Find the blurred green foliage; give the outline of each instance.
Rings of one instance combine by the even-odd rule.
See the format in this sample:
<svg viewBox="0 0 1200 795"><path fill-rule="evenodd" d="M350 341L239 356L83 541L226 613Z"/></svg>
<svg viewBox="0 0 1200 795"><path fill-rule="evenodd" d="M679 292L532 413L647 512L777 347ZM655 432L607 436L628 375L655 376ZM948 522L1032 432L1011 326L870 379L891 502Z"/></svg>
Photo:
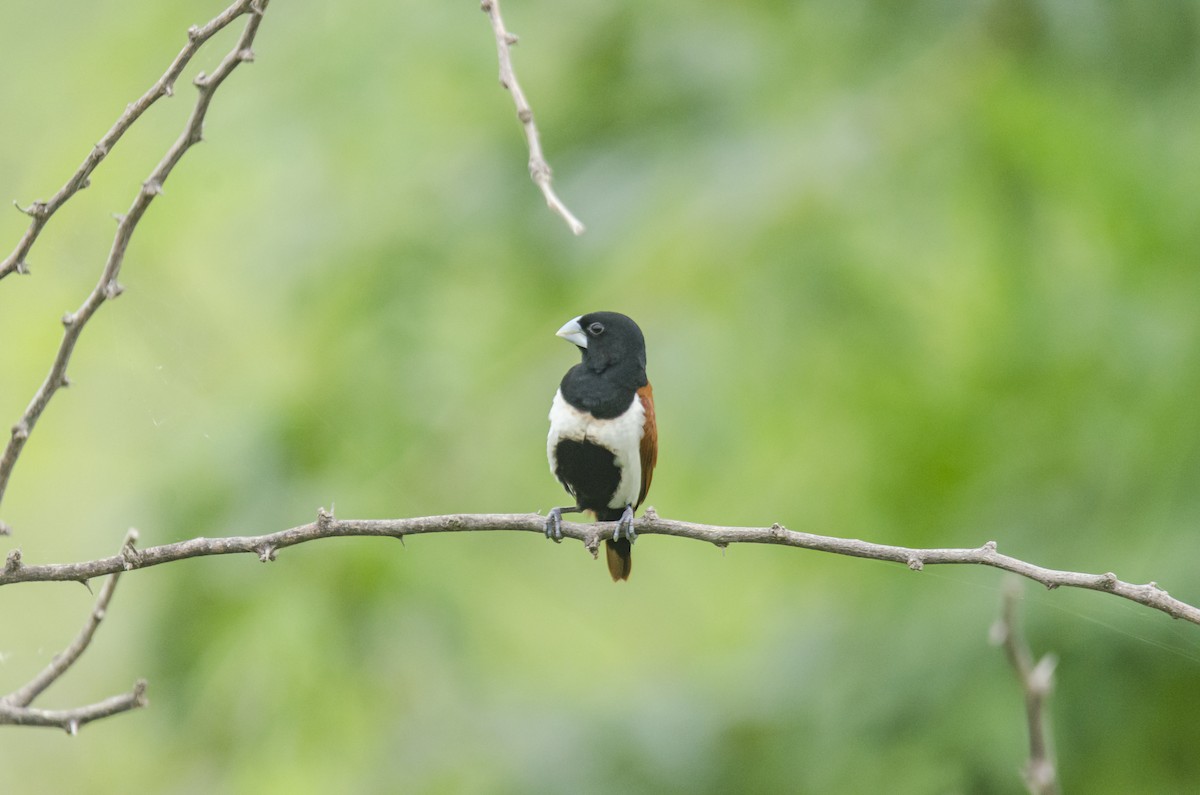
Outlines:
<svg viewBox="0 0 1200 795"><path fill-rule="evenodd" d="M545 510L563 499L544 462L545 415L557 380L576 356L552 334L568 317L599 308L627 311L645 328L659 411L662 456L650 500L663 515L713 523L766 524L908 545L999 547L1044 565L1160 582L1183 600L1200 602L1200 5L1180 1L761 2L505 2L518 73L536 111L561 195L590 227L575 240L531 186L510 99L496 84L495 45L476 3L275 2L261 28L255 64L237 72L215 98L203 144L188 154L136 233L122 279L129 291L88 326L70 370L75 386L55 398L21 460L2 510L29 562L112 555L131 524L147 545L199 535L269 532L311 520L322 504L349 518ZM515 535L331 541L284 551L270 567L248 557L190 561L127 576L85 661L41 700L46 707L86 703L149 678L151 709L90 726L79 737L10 728L0 747L5 792L620 792L1019 793L1025 741L1021 696L1000 652L985 642L1001 593L997 571L904 568L783 549L714 548L655 536L639 542L635 577L618 588L578 546ZM1200 778L1200 629L1098 594L1030 589L1023 610L1033 650L1060 656L1052 725L1066 792L1191 792ZM223 3L5 3L0 11L0 200L46 198L183 44L183 31ZM34 275L0 282L0 418L16 419L44 374L61 333L57 320L92 288L111 240L113 221L185 121L192 95L183 80L177 96L150 111L50 226L30 257ZM75 633L92 601L84 588L35 584L0 589L4 690L23 682ZM0 213L0 249L16 245L26 218ZM237 33L229 29L188 70L211 69Z"/></svg>

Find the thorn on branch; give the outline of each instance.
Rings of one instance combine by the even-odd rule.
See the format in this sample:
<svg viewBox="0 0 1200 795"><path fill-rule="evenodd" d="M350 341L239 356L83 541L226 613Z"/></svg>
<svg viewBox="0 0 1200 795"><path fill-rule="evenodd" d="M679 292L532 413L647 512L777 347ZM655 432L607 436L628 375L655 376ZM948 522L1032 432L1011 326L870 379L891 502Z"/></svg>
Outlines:
<svg viewBox="0 0 1200 795"><path fill-rule="evenodd" d="M30 272L29 263L25 260L18 260L15 264L15 271L20 275L28 275Z"/></svg>
<svg viewBox="0 0 1200 795"><path fill-rule="evenodd" d="M148 196L154 196L163 193L163 185L161 181L155 180L148 180L143 183L143 193Z"/></svg>
<svg viewBox="0 0 1200 795"><path fill-rule="evenodd" d="M65 373L61 378L58 385L62 388L69 388L72 384L71 380Z"/></svg>
<svg viewBox="0 0 1200 795"><path fill-rule="evenodd" d="M33 218L41 218L47 214L47 203L40 200L33 201L28 208L22 208L16 200L13 200L13 206L17 208L20 212Z"/></svg>
<svg viewBox="0 0 1200 795"><path fill-rule="evenodd" d="M246 48L239 50L237 56L239 60L245 63L253 62L255 59L255 54L253 50L249 48Z"/></svg>
<svg viewBox="0 0 1200 795"><path fill-rule="evenodd" d="M113 300L122 294L125 289L121 284L114 279L110 279L104 288L104 293L107 300Z"/></svg>
<svg viewBox="0 0 1200 795"><path fill-rule="evenodd" d="M0 520L0 536L10 536L12 532L11 527L4 522Z"/></svg>

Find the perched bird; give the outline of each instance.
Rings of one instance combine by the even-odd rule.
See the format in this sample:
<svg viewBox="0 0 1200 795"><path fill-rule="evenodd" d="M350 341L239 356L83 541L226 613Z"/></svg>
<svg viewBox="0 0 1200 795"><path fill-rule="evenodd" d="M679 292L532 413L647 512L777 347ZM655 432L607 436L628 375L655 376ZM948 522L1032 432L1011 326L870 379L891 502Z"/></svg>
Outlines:
<svg viewBox="0 0 1200 795"><path fill-rule="evenodd" d="M652 389L646 375L646 353L643 333L632 319L616 312L595 312L572 319L556 333L581 349L582 361L566 372L551 404L547 452L551 471L574 499L576 504L550 510L544 533L555 541L562 541L562 513L591 512L598 521L620 521L611 540L606 540L606 559L613 581L628 579L631 569L631 546L636 537L633 526L634 510L646 499L657 458L657 434Z"/></svg>

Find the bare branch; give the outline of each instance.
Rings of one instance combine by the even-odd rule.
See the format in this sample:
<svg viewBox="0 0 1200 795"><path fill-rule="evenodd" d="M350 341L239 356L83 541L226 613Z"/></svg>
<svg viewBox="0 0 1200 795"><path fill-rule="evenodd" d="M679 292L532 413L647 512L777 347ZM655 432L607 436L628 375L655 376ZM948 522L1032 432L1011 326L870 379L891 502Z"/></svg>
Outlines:
<svg viewBox="0 0 1200 795"><path fill-rule="evenodd" d="M561 201L552 187L552 172L543 154L538 130L534 120L533 112L516 78L511 59L511 47L517 43L518 37L506 30L501 14L498 0L482 0L481 7L490 19L497 45L499 64L499 79L501 86L509 91L515 103L518 117L522 123L529 150L529 170L532 179L541 191L550 209L564 219L574 234L579 235L585 231L585 227Z"/></svg>
<svg viewBox="0 0 1200 795"><path fill-rule="evenodd" d="M1010 577L1005 585L1000 615L991 631L992 642L1004 648L1008 660L1017 675L1024 695L1029 741L1029 759L1025 773L1025 783L1031 795L1057 795L1059 791L1056 770L1047 727L1046 702L1052 689L1054 669L1057 661L1053 654L1047 654L1035 663L1032 654L1019 629L1016 606L1021 594L1021 581L1015 577Z"/></svg>
<svg viewBox="0 0 1200 795"><path fill-rule="evenodd" d="M45 710L29 707L33 700L58 680L79 658L88 647L107 611L121 572L116 570L106 581L83 628L67 648L55 656L45 668L26 684L0 699L0 724L56 726L74 735L79 727L93 720L133 709L145 705L145 681L139 681L131 692L111 697L96 704L65 710ZM137 534L135 530L129 530L123 543L120 558L133 553ZM6 571L20 566L20 554L10 554L5 565Z"/></svg>
<svg viewBox="0 0 1200 795"><path fill-rule="evenodd" d="M253 59L252 44L268 0L255 0L233 6L227 13L244 6L238 14L249 12L250 17L239 40L211 75L199 74L195 81L199 95L183 132L143 184L128 212L120 218L115 238L99 281L78 310L63 316L64 334L49 373L20 418L12 427L10 440L0 460L0 502L2 502L13 468L33 429L50 400L58 390L68 384L66 370L77 341L85 325L104 302L116 298L123 290L117 279L132 235L151 202L158 195L172 170L189 148L202 139L203 121L214 93L227 76L241 63ZM201 29L193 29L189 37L200 37Z"/></svg>
<svg viewBox="0 0 1200 795"><path fill-rule="evenodd" d="M13 252L0 263L0 279L14 272L22 274L28 273L28 253L52 215L75 194L89 185L90 176L128 129L159 99L173 94L174 83L201 46L238 17L250 12L255 4L254 0L237 0L233 4L203 26L193 26L187 31L188 41L172 62L165 73L137 100L127 106L124 112L110 129L91 150L77 170L49 201L34 201L28 208L23 208L14 200L14 206L33 219Z"/></svg>
<svg viewBox="0 0 1200 795"><path fill-rule="evenodd" d="M146 706L147 702L145 696L146 684L145 680L138 680L131 691L111 697L100 702L82 707L64 710L46 710L29 707L18 707L0 701L0 725L13 725L58 727L73 735L84 725L95 720Z"/></svg>
<svg viewBox="0 0 1200 795"><path fill-rule="evenodd" d="M665 535L707 542L723 548L737 543L774 544L855 557L900 563L917 572L927 565L967 564L988 566L1012 572L1051 588L1071 587L1110 593L1200 626L1200 609L1172 597L1155 583L1137 585L1121 581L1113 573L1093 574L1048 569L998 552L994 541L977 548L909 548L793 531L778 524L767 527L732 527L700 524L660 518L651 508L634 524L638 535ZM121 570L153 566L187 558L250 552L265 562L273 560L280 549L323 538L366 536L401 538L428 533L502 531L544 533L545 517L537 514L461 514L402 519L338 520L322 510L315 522L265 535L194 539L147 548L133 553L77 563L31 565L11 556L0 575L0 585L34 581L84 581ZM601 539L613 532L617 523L562 523L563 535L581 541L594 555Z"/></svg>
<svg viewBox="0 0 1200 795"><path fill-rule="evenodd" d="M0 703L18 707L27 706L71 667L89 645L97 629L104 618L121 572L114 573L105 581L87 622L74 640L62 653L55 655L46 668L25 685L1 699ZM131 548L137 537L136 531L130 529L121 550Z"/></svg>

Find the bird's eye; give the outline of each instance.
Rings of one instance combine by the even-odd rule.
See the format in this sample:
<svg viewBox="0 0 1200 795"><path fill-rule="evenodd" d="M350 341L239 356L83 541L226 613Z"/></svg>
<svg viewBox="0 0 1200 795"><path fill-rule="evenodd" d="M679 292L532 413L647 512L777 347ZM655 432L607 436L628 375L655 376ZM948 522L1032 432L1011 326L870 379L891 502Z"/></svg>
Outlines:
<svg viewBox="0 0 1200 795"><path fill-rule="evenodd" d="M588 332L594 336L597 336L604 332L605 328L602 323L598 322L594 322L588 326Z"/></svg>

